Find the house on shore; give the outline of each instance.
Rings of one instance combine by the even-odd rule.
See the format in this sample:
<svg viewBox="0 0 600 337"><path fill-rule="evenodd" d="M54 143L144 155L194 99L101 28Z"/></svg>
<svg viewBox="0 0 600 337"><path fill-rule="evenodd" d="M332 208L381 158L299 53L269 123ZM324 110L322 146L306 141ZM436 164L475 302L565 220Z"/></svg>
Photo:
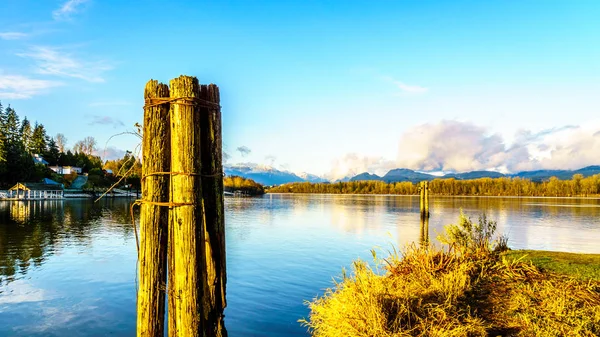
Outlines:
<svg viewBox="0 0 600 337"><path fill-rule="evenodd" d="M64 175L68 175L74 172L78 174L82 174L82 169L81 167L69 166L49 166L48 168L57 173L58 174Z"/></svg>
<svg viewBox="0 0 600 337"><path fill-rule="evenodd" d="M60 184L32 183L18 183L8 190L8 199L29 200L64 199L64 193L62 185Z"/></svg>

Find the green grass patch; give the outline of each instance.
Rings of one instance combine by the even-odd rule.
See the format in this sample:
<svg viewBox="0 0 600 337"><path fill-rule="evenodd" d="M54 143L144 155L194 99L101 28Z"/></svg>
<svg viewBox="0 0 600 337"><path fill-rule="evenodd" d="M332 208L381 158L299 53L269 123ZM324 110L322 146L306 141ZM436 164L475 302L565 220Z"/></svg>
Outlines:
<svg viewBox="0 0 600 337"><path fill-rule="evenodd" d="M507 259L519 259L525 262L530 262L537 267L544 271L566 275L583 280L593 280L600 281L600 254L584 254L546 251L524 250L516 250L504 253Z"/></svg>

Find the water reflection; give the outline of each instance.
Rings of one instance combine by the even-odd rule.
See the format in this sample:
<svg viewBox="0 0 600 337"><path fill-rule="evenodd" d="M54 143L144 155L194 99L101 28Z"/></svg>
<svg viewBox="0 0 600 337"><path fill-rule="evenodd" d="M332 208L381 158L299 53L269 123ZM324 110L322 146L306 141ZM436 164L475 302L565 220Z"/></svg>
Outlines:
<svg viewBox="0 0 600 337"><path fill-rule="evenodd" d="M90 244L96 228L101 225L111 227L111 224L120 224L113 229L120 232L126 237L130 237L132 233L132 226L122 226L123 223L131 222L128 202L123 200L108 200L97 203L92 203L87 200L29 200L27 201L8 201L0 202L0 292L2 292L2 286L26 274L31 267L40 267L49 256L59 253L66 243L73 244L73 240L78 244L85 246Z"/></svg>
<svg viewBox="0 0 600 337"><path fill-rule="evenodd" d="M498 221L498 230L509 235L509 247L600 253L600 199L431 197L429 223L420 221L418 196L288 195L266 195L258 198L225 198L227 263L228 273L226 323L230 336L309 336L296 320L309 314L304 302L322 294L324 289L332 285L332 277L340 276L342 267L348 268L355 258L371 260L371 249L378 246L386 250L393 244L398 247L425 240L427 231L432 244L445 224L456 223L461 208L476 221L479 214L485 212L489 219ZM90 336L108 335L130 336L135 334L136 258L135 238L129 212L130 200L106 199L97 204L86 200L0 202L0 336L58 336L75 334Z"/></svg>

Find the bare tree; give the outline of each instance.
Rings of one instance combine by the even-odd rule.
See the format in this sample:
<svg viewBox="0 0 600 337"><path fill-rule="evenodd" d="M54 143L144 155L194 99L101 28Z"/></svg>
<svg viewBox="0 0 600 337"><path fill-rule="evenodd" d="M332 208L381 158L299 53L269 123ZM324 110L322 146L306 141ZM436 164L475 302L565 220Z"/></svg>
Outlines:
<svg viewBox="0 0 600 337"><path fill-rule="evenodd" d="M55 137L55 141L58 148L61 153L64 153L66 150L67 138L62 133L58 133Z"/></svg>
<svg viewBox="0 0 600 337"><path fill-rule="evenodd" d="M73 150L76 152L81 152L86 154L87 155L92 155L93 153L96 149L97 142L94 137L89 136L78 142L73 146Z"/></svg>

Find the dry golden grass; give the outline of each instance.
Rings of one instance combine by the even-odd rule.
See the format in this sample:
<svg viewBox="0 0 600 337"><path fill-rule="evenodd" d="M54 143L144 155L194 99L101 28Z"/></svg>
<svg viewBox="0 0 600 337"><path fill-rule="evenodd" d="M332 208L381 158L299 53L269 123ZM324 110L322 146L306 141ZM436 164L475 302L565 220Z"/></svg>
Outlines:
<svg viewBox="0 0 600 337"><path fill-rule="evenodd" d="M378 266L384 268L381 272L372 269L367 263L360 261L354 262L352 275L344 278L321 297L308 304L311 310L309 320L301 320L316 337L347 336L578 336L600 336L600 281L583 281L556 274L546 274L529 262L507 258L493 250L492 244L478 244L476 251L456 246L450 237L451 247L443 250L426 247L411 246L401 256L395 252L386 260L376 260ZM480 249L485 246L490 249Z"/></svg>

